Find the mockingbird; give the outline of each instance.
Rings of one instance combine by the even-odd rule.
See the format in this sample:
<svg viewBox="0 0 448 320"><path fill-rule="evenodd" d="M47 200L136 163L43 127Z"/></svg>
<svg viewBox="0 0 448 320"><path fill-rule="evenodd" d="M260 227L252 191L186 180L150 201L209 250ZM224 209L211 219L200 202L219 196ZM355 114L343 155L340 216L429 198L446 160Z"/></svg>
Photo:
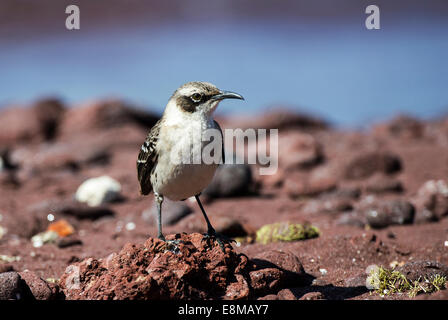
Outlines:
<svg viewBox="0 0 448 320"><path fill-rule="evenodd" d="M220 131L222 149L220 160L225 163L222 132L219 125L213 118L213 113L221 100L228 99L245 99L240 95L233 92L219 90L215 85L205 82L189 82L177 89L169 100L162 117L151 129L140 150L137 161L137 168L141 194L147 195L153 190L157 207L158 238L167 241L162 233L161 216L162 202L165 197L175 201L184 200L194 195L207 224L207 235L215 238L222 248L225 237L216 233L209 220L199 198L202 191L211 181L219 163L206 164L201 157L200 163L185 163L173 160L173 156L177 156L180 150L189 156L195 154L195 148L204 146L203 136L208 129L216 129Z"/></svg>

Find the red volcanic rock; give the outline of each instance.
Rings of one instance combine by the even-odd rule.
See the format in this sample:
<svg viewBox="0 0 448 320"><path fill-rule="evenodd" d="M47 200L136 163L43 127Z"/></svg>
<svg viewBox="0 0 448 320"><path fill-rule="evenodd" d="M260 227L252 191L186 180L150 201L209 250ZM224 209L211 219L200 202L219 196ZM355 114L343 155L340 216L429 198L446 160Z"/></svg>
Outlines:
<svg viewBox="0 0 448 320"><path fill-rule="evenodd" d="M403 192L403 187L400 181L390 177L380 174L376 174L369 178L366 182L365 187L365 191L369 193L376 193L381 194L379 193L398 192Z"/></svg>
<svg viewBox="0 0 448 320"><path fill-rule="evenodd" d="M309 280L309 275L305 273L305 271L301 263L297 257L290 252L285 252L277 250L271 250L257 254L251 261L254 263L255 270L250 272L250 283L252 287L257 295L264 295L275 292L284 287L288 287L308 284Z"/></svg>
<svg viewBox="0 0 448 320"><path fill-rule="evenodd" d="M291 197L312 196L335 189L337 186L337 179L338 175L335 171L333 167L327 166L323 167L319 167L313 170L310 175L301 174L297 172L294 172L288 175L284 184L285 192Z"/></svg>
<svg viewBox="0 0 448 320"><path fill-rule="evenodd" d="M94 129L103 129L122 126L130 123L140 125L146 128L152 127L158 119L158 116L152 114L129 105L119 100L100 100L75 108L70 109L65 115L62 121L61 128L61 134L64 135L84 132Z"/></svg>
<svg viewBox="0 0 448 320"><path fill-rule="evenodd" d="M305 294L298 300L325 300L325 296L320 292L310 292Z"/></svg>
<svg viewBox="0 0 448 320"><path fill-rule="evenodd" d="M298 300L296 296L291 289L285 288L287 289L280 290L277 295L277 300Z"/></svg>
<svg viewBox="0 0 448 320"><path fill-rule="evenodd" d="M12 145L18 142L23 142L49 140L53 139L57 132L59 126L59 122L65 110L64 106L57 100L53 99L44 99L38 101L33 105L29 107L13 107L5 109L0 112L0 143Z"/></svg>
<svg viewBox="0 0 448 320"><path fill-rule="evenodd" d="M256 177L257 181L261 184L263 188L278 188L282 187L283 184L285 179L285 173L283 169L282 168L278 168L276 172L274 174L268 175L259 175Z"/></svg>
<svg viewBox="0 0 448 320"><path fill-rule="evenodd" d="M0 112L0 144L13 144L16 142L32 140L30 139L37 134L39 130L39 126L36 118L32 114L32 110L25 108L14 107L16 108L9 108L5 109Z"/></svg>
<svg viewBox="0 0 448 320"><path fill-rule="evenodd" d="M62 117L66 110L63 104L59 100L49 98L51 99L45 99L39 100L33 105L33 109L35 113L38 123L39 123L40 133L43 136L44 140L51 140L55 138L58 132L59 128L60 121Z"/></svg>
<svg viewBox="0 0 448 320"><path fill-rule="evenodd" d="M345 198L328 197L328 198L323 197L316 200L311 200L304 206L303 211L307 213L338 213L346 211L350 211L353 207L352 203L349 199Z"/></svg>
<svg viewBox="0 0 448 320"><path fill-rule="evenodd" d="M284 273L280 270L276 268L263 268L265 269L251 271L249 274L251 287L258 295L262 295L279 289L282 283L281 283L284 278Z"/></svg>
<svg viewBox="0 0 448 320"><path fill-rule="evenodd" d="M230 237L242 237L246 236L251 233L252 229L250 226L244 225L237 219L230 217L222 215L215 215L213 221L213 225L216 231L221 234Z"/></svg>
<svg viewBox="0 0 448 320"><path fill-rule="evenodd" d="M300 129L304 130L315 129L324 129L328 128L328 124L323 120L317 118L303 113L295 112L282 108L275 108L258 116L252 116L247 118L239 116L237 119L230 119L228 126L223 122L224 127L231 127L244 129L248 128L261 129L277 129L281 130L292 129Z"/></svg>
<svg viewBox="0 0 448 320"><path fill-rule="evenodd" d="M279 165L286 170L295 169L304 169L309 168L321 162L323 158L322 146L320 145L312 135L295 131L294 133L284 135L279 137Z"/></svg>
<svg viewBox="0 0 448 320"><path fill-rule="evenodd" d="M439 276L448 277L448 266L443 264L436 261L413 261L405 264L397 269L397 270L405 275L408 280L413 281L423 281L426 279L431 280L434 276L439 275Z"/></svg>
<svg viewBox="0 0 448 320"><path fill-rule="evenodd" d="M256 268L277 268L283 272L281 279L286 285L291 286L300 285L305 283L308 279L308 275L306 274L302 264L298 258L294 254L290 252L286 252L278 250L271 250L260 253L256 255L252 258L252 262L256 264Z"/></svg>
<svg viewBox="0 0 448 320"><path fill-rule="evenodd" d="M345 170L345 179L360 179L367 178L371 176L375 173L380 172L386 174L390 174L401 171L402 167L401 159L397 156L388 152L373 151L359 154L353 157L347 164Z"/></svg>
<svg viewBox="0 0 448 320"><path fill-rule="evenodd" d="M107 259L96 259L90 258L68 267L60 279L60 285L65 294L67 299L244 299L249 297L250 291L248 273L251 267L246 256L235 252L230 245L225 244L225 254L217 242L209 238L205 238L200 234L177 234L176 239L180 241L176 249L171 248L161 240L150 238L143 244L126 244L119 253L110 255Z"/></svg>
<svg viewBox="0 0 448 320"><path fill-rule="evenodd" d="M376 135L383 136L389 136L401 138L421 138L424 134L424 125L420 121L415 118L406 115L402 115L396 117L387 123L376 125L373 130Z"/></svg>
<svg viewBox="0 0 448 320"><path fill-rule="evenodd" d="M53 143L55 144L40 145L36 151L25 148L17 149L13 154L20 164L20 166L34 173L42 173L51 172L57 170L76 170L93 165L102 165L107 164L110 158L110 152L104 146L93 143Z"/></svg>
<svg viewBox="0 0 448 320"><path fill-rule="evenodd" d="M21 279L26 283L35 299L40 300L50 300L55 299L58 292L58 287L47 282L43 279L38 276L34 273L30 271L19 272Z"/></svg>
<svg viewBox="0 0 448 320"><path fill-rule="evenodd" d="M415 210L414 206L407 201L401 200L381 200L383 201L378 201L367 207L364 212L368 223L372 228L383 228L387 227L391 225L395 225L412 224L414 220Z"/></svg>
<svg viewBox="0 0 448 320"><path fill-rule="evenodd" d="M23 290L20 276L17 272L12 271L0 273L0 300L18 300L22 298L23 294L22 295Z"/></svg>

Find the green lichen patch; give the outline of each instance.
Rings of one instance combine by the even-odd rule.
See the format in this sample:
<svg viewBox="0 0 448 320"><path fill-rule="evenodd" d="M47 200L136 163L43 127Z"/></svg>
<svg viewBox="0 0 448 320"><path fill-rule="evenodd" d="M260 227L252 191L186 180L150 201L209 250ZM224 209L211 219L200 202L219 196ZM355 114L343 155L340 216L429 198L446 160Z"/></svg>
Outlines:
<svg viewBox="0 0 448 320"><path fill-rule="evenodd" d="M318 237L319 236L319 232L318 228L309 224L302 224L287 222L281 222L277 223L266 225L260 228L256 233L256 242L264 244L281 241L286 242L302 240Z"/></svg>
<svg viewBox="0 0 448 320"><path fill-rule="evenodd" d="M410 298L414 297L421 293L432 293L446 288L447 284L447 278L437 274L429 278L419 279L415 281L410 281L405 275L398 271L385 268L380 266L371 269L370 274L366 281L367 287L382 296L390 295L396 293L407 293Z"/></svg>

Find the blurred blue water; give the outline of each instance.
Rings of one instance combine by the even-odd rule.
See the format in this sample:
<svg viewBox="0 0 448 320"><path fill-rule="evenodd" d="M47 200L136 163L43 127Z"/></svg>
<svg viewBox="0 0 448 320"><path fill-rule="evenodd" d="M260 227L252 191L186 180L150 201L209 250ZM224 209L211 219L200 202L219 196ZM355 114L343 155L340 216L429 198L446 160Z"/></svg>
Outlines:
<svg viewBox="0 0 448 320"><path fill-rule="evenodd" d="M162 111L170 95L182 83L194 80L210 81L221 88L241 93L246 99L245 103L230 101L222 103L220 113L260 111L274 105L282 105L307 111L324 117L337 126L359 127L403 112L422 117L434 117L448 110L448 20L415 22L407 21L390 26L382 24L382 30L367 31L361 21L358 25L321 25L281 23L244 22L189 25L106 30L96 32L72 31L56 37L41 36L25 41L11 41L0 44L0 105L14 102L25 103L44 95L57 95L70 104L108 96L121 97L135 103Z"/></svg>

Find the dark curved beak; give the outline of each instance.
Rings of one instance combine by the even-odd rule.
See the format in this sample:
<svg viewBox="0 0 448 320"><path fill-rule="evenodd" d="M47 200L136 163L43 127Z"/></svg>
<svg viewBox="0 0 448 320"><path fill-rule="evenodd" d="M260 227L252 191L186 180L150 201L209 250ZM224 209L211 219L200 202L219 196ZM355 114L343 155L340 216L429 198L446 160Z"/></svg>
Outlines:
<svg viewBox="0 0 448 320"><path fill-rule="evenodd" d="M222 91L218 94L213 96L213 99L216 100L232 99L236 99L245 100L244 97L237 93L229 91Z"/></svg>

